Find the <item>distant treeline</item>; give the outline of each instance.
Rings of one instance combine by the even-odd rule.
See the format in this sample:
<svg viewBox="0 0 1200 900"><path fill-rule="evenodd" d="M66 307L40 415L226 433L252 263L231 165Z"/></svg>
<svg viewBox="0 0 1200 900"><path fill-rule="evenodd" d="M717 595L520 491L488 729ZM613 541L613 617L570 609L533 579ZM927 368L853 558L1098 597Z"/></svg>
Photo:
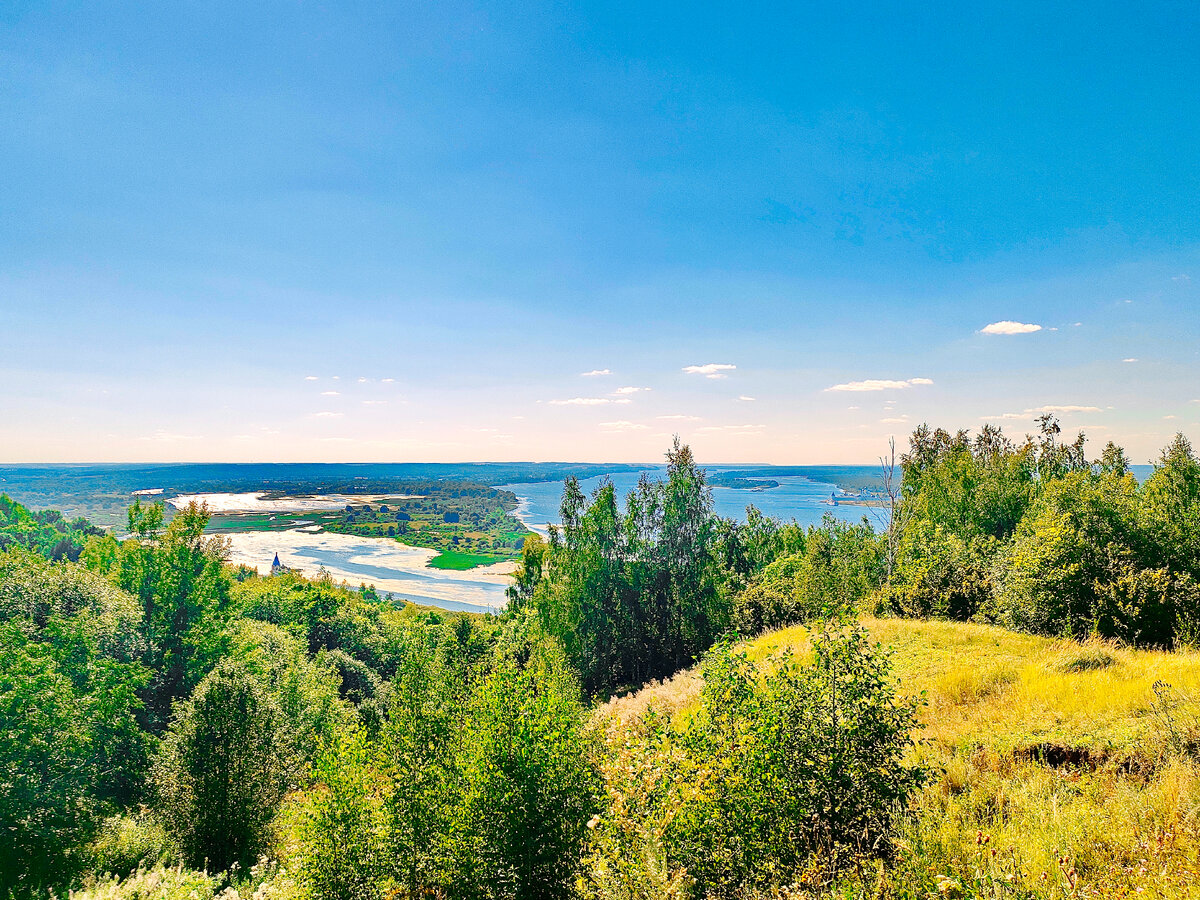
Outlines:
<svg viewBox="0 0 1200 900"><path fill-rule="evenodd" d="M560 480L571 474L583 478L619 472L638 471L638 467L622 464L516 463L276 464L205 464L0 466L0 490L29 507L61 509L109 527L121 526L133 491L161 488L168 497L176 494L269 492L277 494L344 493L354 494L389 493L416 482L458 481L488 486Z"/></svg>

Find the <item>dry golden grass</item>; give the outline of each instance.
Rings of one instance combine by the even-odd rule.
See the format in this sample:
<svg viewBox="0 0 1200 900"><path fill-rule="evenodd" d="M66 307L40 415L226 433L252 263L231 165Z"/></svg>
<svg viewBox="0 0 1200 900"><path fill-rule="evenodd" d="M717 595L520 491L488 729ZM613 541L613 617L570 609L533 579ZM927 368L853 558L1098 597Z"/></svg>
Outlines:
<svg viewBox="0 0 1200 900"><path fill-rule="evenodd" d="M936 775L920 797L888 875L866 892L896 897L1200 897L1200 654L1137 651L1102 642L1079 643L1018 634L982 625L890 619L864 619L863 624L890 652L902 693L925 696L918 756ZM690 672L603 707L596 714L618 730L650 706L674 716L694 705L701 681ZM796 627L765 634L746 646L751 657L760 661L785 648L805 653L809 632Z"/></svg>

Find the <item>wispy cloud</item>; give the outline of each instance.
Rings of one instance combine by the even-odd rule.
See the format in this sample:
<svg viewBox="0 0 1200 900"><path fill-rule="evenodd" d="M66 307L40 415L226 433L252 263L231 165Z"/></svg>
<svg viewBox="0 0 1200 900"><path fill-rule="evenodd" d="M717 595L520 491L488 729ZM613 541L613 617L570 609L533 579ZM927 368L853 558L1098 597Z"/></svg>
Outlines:
<svg viewBox="0 0 1200 900"><path fill-rule="evenodd" d="M701 421L701 417L693 415L674 414L672 415L661 415L656 417L657 419L662 420L691 421Z"/></svg>
<svg viewBox="0 0 1200 900"><path fill-rule="evenodd" d="M316 381L318 380L318 376L312 375L307 375L309 376L305 376L305 380L308 381Z"/></svg>
<svg viewBox="0 0 1200 900"><path fill-rule="evenodd" d="M163 430L159 430L150 435L140 437L139 440L144 441L167 443L173 443L200 440L201 436L179 433L174 433Z"/></svg>
<svg viewBox="0 0 1200 900"><path fill-rule="evenodd" d="M985 325L979 333L991 335L1013 335L1031 333L1043 330L1040 324L1024 323L1011 320L1002 320Z"/></svg>
<svg viewBox="0 0 1200 900"><path fill-rule="evenodd" d="M933 380L926 378L914 378L906 380L870 379L837 384L825 389L826 392L866 392L907 389L912 386L918 386L933 385Z"/></svg>
<svg viewBox="0 0 1200 900"><path fill-rule="evenodd" d="M580 373L581 377L590 377L607 376L612 374L610 369L604 368L606 369L596 369L586 372Z"/></svg>
<svg viewBox="0 0 1200 900"><path fill-rule="evenodd" d="M1139 361L1138 358L1125 358L1121 361L1124 363L1136 363Z"/></svg>
<svg viewBox="0 0 1200 900"><path fill-rule="evenodd" d="M755 402L756 398L749 396L743 395L739 395L736 399L741 402Z"/></svg>
<svg viewBox="0 0 1200 900"><path fill-rule="evenodd" d="M313 418L337 418L342 417L343 414L339 412L321 411L313 414Z"/></svg>
<svg viewBox="0 0 1200 900"><path fill-rule="evenodd" d="M388 401L386 400L363 400L361 404L371 406L380 405L386 405Z"/></svg>
<svg viewBox="0 0 1200 900"><path fill-rule="evenodd" d="M395 379L388 377L390 378L385 378L381 379L381 383L389 384L394 383Z"/></svg>
<svg viewBox="0 0 1200 900"><path fill-rule="evenodd" d="M1046 405L1035 408L1028 408L1021 412L1012 412L995 415L980 416L981 421L1015 420L1020 421L1029 421L1040 415L1048 413L1053 414L1066 415L1080 413L1095 413L1104 412L1101 408L1095 406L1063 404L1061 405Z"/></svg>
<svg viewBox="0 0 1200 900"><path fill-rule="evenodd" d="M722 433L734 435L744 435L756 434L762 431L765 426L753 424L743 424L739 425L731 424L716 426L708 426L698 429L698 433Z"/></svg>
<svg viewBox="0 0 1200 900"><path fill-rule="evenodd" d="M329 391L325 391L321 392L321 396L340 396L340 392L331 390Z"/></svg>
<svg viewBox="0 0 1200 900"><path fill-rule="evenodd" d="M906 423L909 419L909 415L902 415L897 417L890 417L881 419L880 422L884 424L901 424Z"/></svg>
<svg viewBox="0 0 1200 900"><path fill-rule="evenodd" d="M624 386L626 387L620 387L613 392L614 395L630 395L642 392L647 392L651 390L650 388L646 387Z"/></svg>
<svg viewBox="0 0 1200 900"><path fill-rule="evenodd" d="M736 365L730 364L725 364L707 363L709 364L687 366L682 369L683 373L701 375L710 379L722 379L727 377L727 373L737 369Z"/></svg>
<svg viewBox="0 0 1200 900"><path fill-rule="evenodd" d="M1046 405L1035 408L1026 411L1026 413L1036 414L1049 413L1069 413L1092 412L1102 412L1101 408L1095 406L1077 405Z"/></svg>
<svg viewBox="0 0 1200 900"><path fill-rule="evenodd" d="M636 423L626 420L600 423L600 427L609 431L625 431L644 430L649 429L647 425Z"/></svg>
<svg viewBox="0 0 1200 900"><path fill-rule="evenodd" d="M550 405L567 406L598 406L612 404L627 404L632 402L627 398L579 397L567 399L559 399L547 401Z"/></svg>

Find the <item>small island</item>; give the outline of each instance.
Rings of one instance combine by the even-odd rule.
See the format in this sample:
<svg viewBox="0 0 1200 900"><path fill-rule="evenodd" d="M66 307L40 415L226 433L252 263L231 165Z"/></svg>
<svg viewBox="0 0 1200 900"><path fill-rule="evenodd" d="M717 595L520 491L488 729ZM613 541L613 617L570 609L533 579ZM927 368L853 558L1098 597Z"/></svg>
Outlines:
<svg viewBox="0 0 1200 900"><path fill-rule="evenodd" d="M718 487L745 490L760 491L779 487L780 483L774 479L756 478L749 478L733 473L720 473L709 476L708 484L713 487Z"/></svg>

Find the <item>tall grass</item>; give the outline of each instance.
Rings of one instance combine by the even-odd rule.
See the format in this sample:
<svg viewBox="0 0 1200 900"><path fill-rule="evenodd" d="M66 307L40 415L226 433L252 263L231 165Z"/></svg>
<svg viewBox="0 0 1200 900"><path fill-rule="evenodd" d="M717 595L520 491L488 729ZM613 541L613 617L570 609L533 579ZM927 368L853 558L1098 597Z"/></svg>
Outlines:
<svg viewBox="0 0 1200 900"><path fill-rule="evenodd" d="M880 870L865 871L842 887L847 895L906 898L949 897L1039 898L1128 897L1184 898L1200 894L1200 653L1135 651L1102 641L1082 643L1029 636L981 625L867 618L871 637L892 649L893 669L905 693L925 696L917 758L939 774L915 802L895 858ZM695 673L686 673L631 697L614 700L596 713L607 725L614 765L628 765L619 735L650 708L668 716L689 716L700 686ZM804 653L809 635L803 627L767 633L749 645L750 656L761 661L785 646Z"/></svg>

